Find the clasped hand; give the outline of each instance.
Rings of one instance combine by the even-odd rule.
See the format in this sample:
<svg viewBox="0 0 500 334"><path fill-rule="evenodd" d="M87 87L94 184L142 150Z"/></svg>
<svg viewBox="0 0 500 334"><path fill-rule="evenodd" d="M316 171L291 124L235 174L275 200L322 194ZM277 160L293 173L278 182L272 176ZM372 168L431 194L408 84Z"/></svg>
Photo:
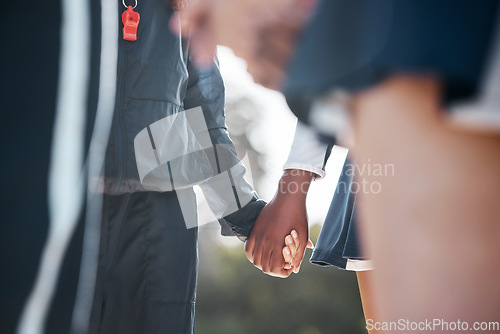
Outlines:
<svg viewBox="0 0 500 334"><path fill-rule="evenodd" d="M309 239L306 205L306 196L313 174L305 171L293 170L287 170L280 181L278 190L272 201L263 209L250 233L249 237L245 244L245 252L248 260L265 273L272 276L286 278L293 272L298 273L306 248L313 248L312 243ZM290 187L293 182L297 186Z"/></svg>

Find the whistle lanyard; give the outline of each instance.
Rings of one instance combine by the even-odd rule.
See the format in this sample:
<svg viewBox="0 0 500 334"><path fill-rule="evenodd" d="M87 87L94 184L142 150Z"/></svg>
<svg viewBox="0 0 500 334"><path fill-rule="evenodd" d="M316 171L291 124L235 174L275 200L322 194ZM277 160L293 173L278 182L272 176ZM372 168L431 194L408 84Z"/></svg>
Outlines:
<svg viewBox="0 0 500 334"><path fill-rule="evenodd" d="M123 32L123 39L129 41L137 41L137 30L140 20L140 15L138 12L134 12L134 10L137 6L137 0L135 0L135 5L131 6L126 4L126 0L122 0L122 3L126 9L122 14Z"/></svg>

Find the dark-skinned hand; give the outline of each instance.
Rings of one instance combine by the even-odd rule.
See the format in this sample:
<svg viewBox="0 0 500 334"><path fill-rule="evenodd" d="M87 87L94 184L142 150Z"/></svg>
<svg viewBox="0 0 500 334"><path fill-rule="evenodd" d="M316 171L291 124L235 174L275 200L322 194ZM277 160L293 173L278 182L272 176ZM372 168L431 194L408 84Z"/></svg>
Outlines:
<svg viewBox="0 0 500 334"><path fill-rule="evenodd" d="M313 174L309 172L298 170L287 170L281 178L278 191L272 201L263 209L250 233L245 245L245 252L248 260L265 273L272 276L284 278L289 276L293 272L298 272L305 250L308 245L308 226L306 206L306 197ZM285 244L292 250L292 265L285 267ZM297 238L291 243L285 243L285 238L290 234L295 235L292 231L296 232Z"/></svg>

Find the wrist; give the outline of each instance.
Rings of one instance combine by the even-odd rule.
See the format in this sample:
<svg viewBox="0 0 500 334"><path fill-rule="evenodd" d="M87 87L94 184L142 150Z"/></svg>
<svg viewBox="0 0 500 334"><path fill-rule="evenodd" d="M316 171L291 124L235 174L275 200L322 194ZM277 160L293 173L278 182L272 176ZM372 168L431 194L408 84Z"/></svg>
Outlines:
<svg viewBox="0 0 500 334"><path fill-rule="evenodd" d="M303 170L293 169L289 169L284 172L279 182L277 195L282 195L291 196L298 199L305 199L311 183L313 179L315 174L311 172Z"/></svg>

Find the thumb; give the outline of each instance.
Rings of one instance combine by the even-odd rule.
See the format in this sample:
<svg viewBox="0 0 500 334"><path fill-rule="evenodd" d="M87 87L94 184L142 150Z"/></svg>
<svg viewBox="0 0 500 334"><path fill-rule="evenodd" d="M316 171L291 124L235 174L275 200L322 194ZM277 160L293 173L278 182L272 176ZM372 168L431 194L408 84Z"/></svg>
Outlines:
<svg viewBox="0 0 500 334"><path fill-rule="evenodd" d="M254 256L253 256L255 245L255 240L250 236L245 242L244 246L245 254L248 260L252 263L253 263L253 260Z"/></svg>
<svg viewBox="0 0 500 334"><path fill-rule="evenodd" d="M306 248L313 249L314 249L314 245L312 241L309 239L307 243L307 244Z"/></svg>

